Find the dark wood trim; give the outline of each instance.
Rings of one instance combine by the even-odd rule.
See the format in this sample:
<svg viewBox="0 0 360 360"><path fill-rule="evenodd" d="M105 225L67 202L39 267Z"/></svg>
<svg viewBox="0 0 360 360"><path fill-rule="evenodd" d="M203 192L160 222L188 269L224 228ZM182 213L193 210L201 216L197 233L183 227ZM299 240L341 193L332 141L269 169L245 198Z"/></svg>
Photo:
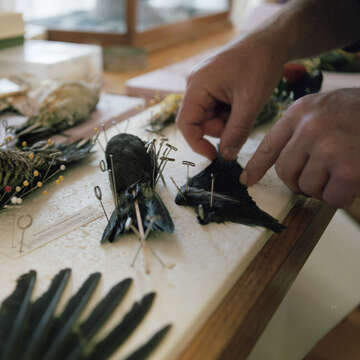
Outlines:
<svg viewBox="0 0 360 360"><path fill-rule="evenodd" d="M129 43L130 44L134 44L136 41L136 35L137 29L136 31L137 23L137 15L138 1L136 0L126 0L126 5L127 25L127 35Z"/></svg>
<svg viewBox="0 0 360 360"><path fill-rule="evenodd" d="M218 32L231 27L231 23L229 19L229 11L216 14L196 17L192 19L171 24L159 26L155 28L147 30L143 32L137 32L136 39L136 46L144 47L151 51L182 42L197 39L203 36Z"/></svg>
<svg viewBox="0 0 360 360"><path fill-rule="evenodd" d="M227 28L231 28L231 24L228 11L214 14L196 17L185 21L161 26L141 32L137 32L136 27L136 2L132 0L127 0L130 5L127 9L128 23L128 32L123 34L118 33L71 31L56 29L48 29L48 36L49 40L71 42L97 44L103 46L126 45L144 47L150 51L157 50L168 46L195 39L214 33L220 32Z"/></svg>
<svg viewBox="0 0 360 360"><path fill-rule="evenodd" d="M307 199L309 200L299 200L289 213L284 222L288 228L280 234L274 234L267 242L215 311L179 358L179 360L221 360L239 360L246 359L255 344L274 313L327 226L336 211L319 201Z"/></svg>
<svg viewBox="0 0 360 360"><path fill-rule="evenodd" d="M130 45L129 40L127 34L105 33L93 32L71 31L62 30L54 29L48 29L48 40L80 43L91 44L95 44L103 46L126 45Z"/></svg>

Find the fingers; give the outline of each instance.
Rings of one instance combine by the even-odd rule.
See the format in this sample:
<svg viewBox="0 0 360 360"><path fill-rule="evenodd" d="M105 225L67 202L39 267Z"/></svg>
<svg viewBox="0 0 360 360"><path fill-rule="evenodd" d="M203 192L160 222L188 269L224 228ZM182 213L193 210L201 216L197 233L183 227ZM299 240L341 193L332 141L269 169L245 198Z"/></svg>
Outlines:
<svg viewBox="0 0 360 360"><path fill-rule="evenodd" d="M223 119L221 118L213 118L204 123L203 128L204 134L207 135L214 137L219 138L223 132L225 127L225 123Z"/></svg>
<svg viewBox="0 0 360 360"><path fill-rule="evenodd" d="M210 126L204 129L204 125L207 121L207 110L213 106L214 100L206 91L195 92L190 87L184 97L177 119L177 124L191 148L196 152L206 157L211 160L215 158L217 153L215 147L203 137L207 133L217 133L219 129L219 125L214 123L209 125Z"/></svg>
<svg viewBox="0 0 360 360"><path fill-rule="evenodd" d="M290 120L289 122L285 116L275 124L271 130L267 133L254 154L247 164L239 180L245 185L250 186L258 182L264 175L269 168L275 163L283 149L291 137L293 132Z"/></svg>
<svg viewBox="0 0 360 360"><path fill-rule="evenodd" d="M298 185L301 192L309 196L319 199L323 199L323 193L330 178L330 174L327 166L321 158L311 157L306 164L299 177L298 181Z"/></svg>
<svg viewBox="0 0 360 360"><path fill-rule="evenodd" d="M302 144L297 141L293 136L282 150L276 162L275 167L277 173L279 177L294 193L302 193L303 191L300 186L299 182L299 178L307 164L309 156Z"/></svg>
<svg viewBox="0 0 360 360"><path fill-rule="evenodd" d="M231 112L228 121L221 137L220 144L220 152L226 160L233 160L237 155L242 146L248 138L252 125L254 118L253 114L257 111L248 111L249 115L245 114L243 109L240 108L243 103L240 98L236 96L233 102Z"/></svg>
<svg viewBox="0 0 360 360"><path fill-rule="evenodd" d="M360 177L359 170L348 166L341 165L333 169L330 176L330 179L323 192L323 196L322 197L324 201L333 206L339 208L345 208L350 206L355 199L360 193L360 185L359 181Z"/></svg>

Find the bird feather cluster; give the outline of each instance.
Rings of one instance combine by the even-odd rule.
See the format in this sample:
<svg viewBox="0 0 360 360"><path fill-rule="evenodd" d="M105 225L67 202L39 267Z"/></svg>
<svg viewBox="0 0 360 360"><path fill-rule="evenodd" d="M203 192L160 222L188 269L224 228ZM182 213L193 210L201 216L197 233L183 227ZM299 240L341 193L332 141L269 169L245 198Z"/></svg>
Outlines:
<svg viewBox="0 0 360 360"><path fill-rule="evenodd" d="M16 204L22 203L23 198L32 192L41 188L48 182L58 176L55 182L60 183L63 179L62 172L66 170L67 166L77 162L89 156L94 145L93 139L88 140L79 140L70 144L56 144L51 141L40 141L31 146L24 143L23 149L14 148L4 149L0 149L0 210L5 206L11 203Z"/></svg>
<svg viewBox="0 0 360 360"><path fill-rule="evenodd" d="M0 359L6 360L106 360L126 341L140 324L150 309L155 297L155 292L147 293L139 302L135 302L119 323L103 338L96 343L93 339L121 303L128 291L132 282L130 278L125 279L114 286L108 293L95 307L85 320L79 319L96 289L101 277L100 273L91 274L76 293L69 300L58 316L57 308L71 273L71 269L63 269L55 276L46 292L36 300L31 300L36 281L36 272L32 270L20 277L17 281L17 285L13 293L2 302L0 309ZM122 360L145 360L157 346L172 326L166 324L149 339L129 355Z"/></svg>
<svg viewBox="0 0 360 360"><path fill-rule="evenodd" d="M37 112L27 120L25 124L13 130L12 134L17 140L18 144L25 141L32 143L58 133L81 123L89 118L90 114L94 111L99 100L100 89L101 87L99 83L88 83L81 81L56 83L49 85L46 89L38 98L39 103Z"/></svg>
<svg viewBox="0 0 360 360"><path fill-rule="evenodd" d="M151 116L146 128L147 131L155 133L159 133L166 127L171 124L175 122L175 119L181 103L183 95L179 94L169 94L161 101L159 105L159 109L154 112Z"/></svg>

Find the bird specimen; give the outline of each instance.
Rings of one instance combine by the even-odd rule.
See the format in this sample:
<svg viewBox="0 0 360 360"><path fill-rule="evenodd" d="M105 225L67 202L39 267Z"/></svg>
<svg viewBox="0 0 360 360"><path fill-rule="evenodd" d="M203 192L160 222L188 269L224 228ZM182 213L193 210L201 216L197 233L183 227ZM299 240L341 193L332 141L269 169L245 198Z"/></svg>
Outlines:
<svg viewBox="0 0 360 360"><path fill-rule="evenodd" d="M142 232L157 230L172 233L174 230L174 225L169 213L155 189L155 187L163 169L167 162L174 160L168 157L169 152L174 148L169 144L165 145L166 148L160 162L158 162L161 148L157 152L153 142L146 144L136 135L124 133L113 136L107 144L105 154L113 196L115 200L115 208L104 231L101 242L113 242L117 237L130 229L130 226L136 226Z"/></svg>
<svg viewBox="0 0 360 360"><path fill-rule="evenodd" d="M20 204L26 196L32 192L41 188L48 182L58 176L55 182L62 182L63 176L61 173L65 171L68 165L76 163L85 158L88 157L94 144L92 139L87 140L79 140L70 144L55 144L51 140L45 141L40 141L29 147L25 141L21 149L16 148L0 149L0 210L5 206L9 204Z"/></svg>
<svg viewBox="0 0 360 360"><path fill-rule="evenodd" d="M270 229L275 232L281 232L285 227L270 215L260 209L249 195L246 187L239 182L239 178L243 168L238 164L236 160L228 161L218 157L205 169L193 177L188 179L187 183L179 188L175 201L178 205L185 205L194 207L197 213L197 218L200 224L204 225L213 222L220 223L227 222L231 222L249 225L258 225Z"/></svg>
<svg viewBox="0 0 360 360"><path fill-rule="evenodd" d="M29 144L33 144L37 141L45 139L54 134L57 134L88 119L90 115L95 109L99 99L100 89L100 84L96 83L93 84L80 81L74 81L70 82L54 83L47 87L42 94L37 96L38 108L34 115L29 117L27 121L22 126L14 128L8 127L7 132L8 136L15 138L18 145L25 141Z"/></svg>

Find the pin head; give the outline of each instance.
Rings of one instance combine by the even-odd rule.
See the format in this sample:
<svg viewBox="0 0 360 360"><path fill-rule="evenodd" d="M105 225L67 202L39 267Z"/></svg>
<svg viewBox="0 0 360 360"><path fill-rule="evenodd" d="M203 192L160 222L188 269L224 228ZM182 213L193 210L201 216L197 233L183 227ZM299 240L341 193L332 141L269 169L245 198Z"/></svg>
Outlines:
<svg viewBox="0 0 360 360"><path fill-rule="evenodd" d="M97 199L100 201L102 200L102 192L100 187L99 186L95 186L94 188L94 192Z"/></svg>
<svg viewBox="0 0 360 360"><path fill-rule="evenodd" d="M170 149L175 151L179 151L177 150L179 149L174 146L168 143L165 145Z"/></svg>
<svg viewBox="0 0 360 360"><path fill-rule="evenodd" d="M107 170L107 166L104 160L101 160L99 163L100 170L103 172L106 172Z"/></svg>
<svg viewBox="0 0 360 360"><path fill-rule="evenodd" d="M186 160L182 161L182 164L185 165L195 167L195 163L188 161L184 161Z"/></svg>
<svg viewBox="0 0 360 360"><path fill-rule="evenodd" d="M31 215L27 214L28 215L23 215L18 218L17 221L17 225L19 229L24 230L28 228L32 225L33 219Z"/></svg>
<svg viewBox="0 0 360 360"><path fill-rule="evenodd" d="M169 161L174 162L175 160L175 158L171 158L163 156L159 159L162 161Z"/></svg>

